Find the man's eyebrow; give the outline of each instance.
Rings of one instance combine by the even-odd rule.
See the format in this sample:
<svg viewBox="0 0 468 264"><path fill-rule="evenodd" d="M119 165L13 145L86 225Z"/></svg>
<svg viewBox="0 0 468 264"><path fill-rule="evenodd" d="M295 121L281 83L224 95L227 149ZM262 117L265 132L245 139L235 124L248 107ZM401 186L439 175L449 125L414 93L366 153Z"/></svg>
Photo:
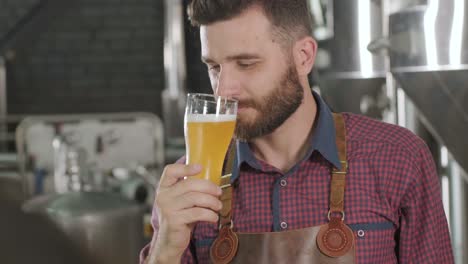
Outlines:
<svg viewBox="0 0 468 264"><path fill-rule="evenodd" d="M240 54L232 55L225 58L229 61L238 60L240 60L259 59L261 57L257 55L249 53L242 53ZM211 64L217 63L214 60L208 57L202 56L201 59L204 63Z"/></svg>
<svg viewBox="0 0 468 264"><path fill-rule="evenodd" d="M235 60L245 60L254 59L258 59L261 57L255 54L249 53L240 53L242 54L238 54L226 57L228 58L226 59L230 61Z"/></svg>

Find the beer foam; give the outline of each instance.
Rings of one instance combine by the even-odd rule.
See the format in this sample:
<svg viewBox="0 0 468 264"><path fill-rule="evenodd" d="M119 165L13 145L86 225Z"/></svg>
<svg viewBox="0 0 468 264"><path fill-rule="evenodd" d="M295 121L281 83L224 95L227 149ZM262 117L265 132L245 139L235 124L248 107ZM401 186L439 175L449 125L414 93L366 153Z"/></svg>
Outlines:
<svg viewBox="0 0 468 264"><path fill-rule="evenodd" d="M231 115L233 114L228 115L222 114L223 115L211 114L189 114L185 116L186 122L222 122L235 121L236 119L236 115Z"/></svg>

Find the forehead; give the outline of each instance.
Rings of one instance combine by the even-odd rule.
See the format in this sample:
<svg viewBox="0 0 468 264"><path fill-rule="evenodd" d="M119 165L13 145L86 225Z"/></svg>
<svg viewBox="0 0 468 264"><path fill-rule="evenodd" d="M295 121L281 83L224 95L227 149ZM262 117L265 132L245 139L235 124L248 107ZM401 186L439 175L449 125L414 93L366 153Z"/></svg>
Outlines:
<svg viewBox="0 0 468 264"><path fill-rule="evenodd" d="M200 27L200 37L203 57L217 58L225 56L235 55L237 53L262 53L278 46L273 37L271 24L260 8L252 7L235 17L226 21L222 21Z"/></svg>

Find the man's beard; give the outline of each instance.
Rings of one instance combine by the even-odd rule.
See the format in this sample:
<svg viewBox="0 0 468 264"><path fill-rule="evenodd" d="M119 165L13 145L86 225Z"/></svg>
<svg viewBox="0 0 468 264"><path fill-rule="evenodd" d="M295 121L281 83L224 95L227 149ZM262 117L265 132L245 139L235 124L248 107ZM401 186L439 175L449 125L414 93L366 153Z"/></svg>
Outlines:
<svg viewBox="0 0 468 264"><path fill-rule="evenodd" d="M297 71L291 63L285 73L284 73L280 82L271 93L262 100L255 100L239 101L240 107L252 108L258 111L258 116L254 119L244 119L238 118L237 121L235 134L237 139L247 141L259 137L270 134L285 122L298 108L302 102L304 94L303 89L300 83Z"/></svg>

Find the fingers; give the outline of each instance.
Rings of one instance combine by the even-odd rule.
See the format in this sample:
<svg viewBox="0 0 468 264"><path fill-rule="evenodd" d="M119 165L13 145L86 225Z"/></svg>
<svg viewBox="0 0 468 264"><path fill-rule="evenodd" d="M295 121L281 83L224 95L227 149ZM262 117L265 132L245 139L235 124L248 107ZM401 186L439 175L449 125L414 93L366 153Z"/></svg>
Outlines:
<svg viewBox="0 0 468 264"><path fill-rule="evenodd" d="M219 219L218 214L208 209L197 207L186 209L178 212L171 215L166 218L164 222L161 226L164 230L159 230L172 237L176 241L172 236L181 232L186 233L189 237L190 233L190 230L194 223L201 222L206 222L217 223Z"/></svg>
<svg viewBox="0 0 468 264"><path fill-rule="evenodd" d="M160 187L157 193L155 202L157 207L165 214L169 214L176 211L194 207L208 208L215 211L220 211L222 204L218 197L222 192L220 187L207 180L193 179L187 179L169 187Z"/></svg>
<svg viewBox="0 0 468 264"><path fill-rule="evenodd" d="M171 192L172 192L174 196L180 196L186 193L191 192L197 192L209 194L215 196L220 196L222 192L221 188L217 185L207 180L188 178L187 180L181 181L175 185L171 188Z"/></svg>
<svg viewBox="0 0 468 264"><path fill-rule="evenodd" d="M166 252L170 249L180 249L182 253L189 243L191 232L196 222L209 222L216 223L218 220L218 212L221 208L222 204L218 197L222 192L220 187L207 180L195 179L189 177L195 175L201 172L201 166L197 165L191 165L173 164L165 167L164 171L161 177L155 201L155 206L158 207L159 235L155 244L159 244ZM187 180L180 180L187 176Z"/></svg>
<svg viewBox="0 0 468 264"><path fill-rule="evenodd" d="M173 210L180 210L187 209L195 207L199 207L209 209L213 211L217 211L221 210L222 206L221 201L214 196L207 194L194 192L190 192L176 198L172 203Z"/></svg>
<svg viewBox="0 0 468 264"><path fill-rule="evenodd" d="M220 187L208 180L196 179L190 177L196 175L201 171L201 167L196 165L190 165L174 164L166 166L161 178L159 187L156 195L155 204L159 209L161 221L164 219L165 224L172 226L171 230L179 230L176 232L180 232L197 221L202 221L214 222L218 221L218 211L222 209L222 204L219 198L222 192ZM184 177L188 177L186 180L179 181Z"/></svg>
<svg viewBox="0 0 468 264"><path fill-rule="evenodd" d="M192 165L176 164L172 164L166 166L161 177L159 184L160 187L168 187L173 185L179 181L181 179L188 176L193 176L201 172L201 166L196 164Z"/></svg>
<svg viewBox="0 0 468 264"><path fill-rule="evenodd" d="M184 224L187 225L193 223L202 221L215 223L217 222L219 217L217 213L211 210L203 208L197 207L195 207L181 211L179 215L181 217L177 219L183 223L180 224Z"/></svg>

